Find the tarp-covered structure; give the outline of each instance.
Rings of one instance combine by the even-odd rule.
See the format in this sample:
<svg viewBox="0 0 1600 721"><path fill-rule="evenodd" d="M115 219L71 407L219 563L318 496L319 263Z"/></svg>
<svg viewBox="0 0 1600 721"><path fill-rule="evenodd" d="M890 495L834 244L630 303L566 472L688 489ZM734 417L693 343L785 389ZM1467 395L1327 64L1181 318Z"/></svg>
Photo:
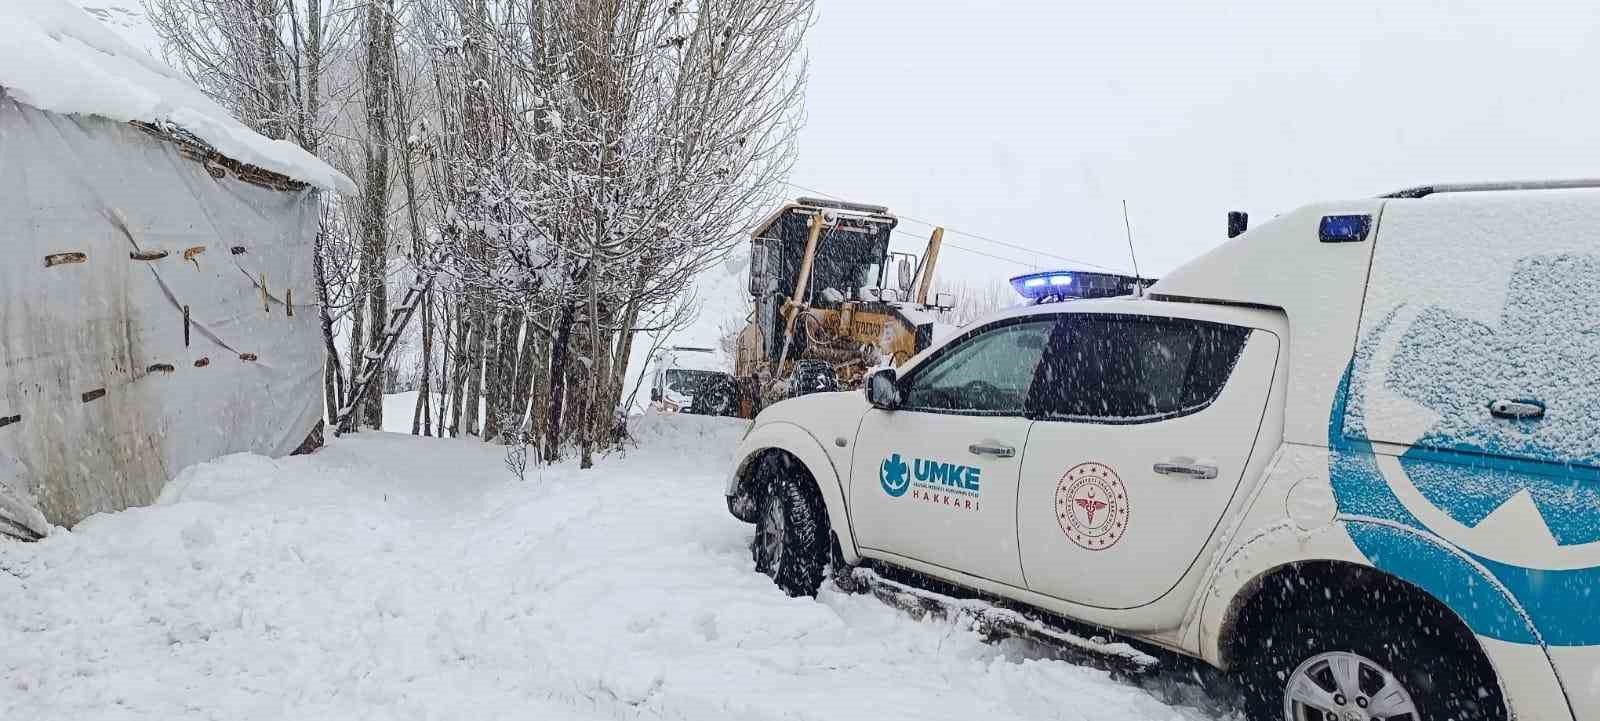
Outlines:
<svg viewBox="0 0 1600 721"><path fill-rule="evenodd" d="M0 4L0 276L0 533L30 539L94 514L154 502L166 480L188 465L237 451L283 456L300 446L321 419L323 351L311 248L319 228L319 191L351 191L350 181L295 145L254 134L183 79L63 0L6 0Z"/></svg>

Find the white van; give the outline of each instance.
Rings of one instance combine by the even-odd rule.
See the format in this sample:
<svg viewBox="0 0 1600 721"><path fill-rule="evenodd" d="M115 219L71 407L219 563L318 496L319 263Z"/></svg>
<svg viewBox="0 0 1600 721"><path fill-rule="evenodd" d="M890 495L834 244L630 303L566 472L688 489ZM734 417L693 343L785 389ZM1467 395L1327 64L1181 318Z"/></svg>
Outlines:
<svg viewBox="0 0 1600 721"><path fill-rule="evenodd" d="M1600 181L1432 186L1369 199L1309 206L1252 229L1170 274L1143 296L1033 305L972 325L894 370L879 371L863 392L810 395L776 404L758 416L738 451L726 493L731 512L756 525L755 564L791 594L815 593L832 551L842 563L897 568L1032 606L1239 672L1253 719L1600 719Z"/></svg>
<svg viewBox="0 0 1600 721"><path fill-rule="evenodd" d="M693 413L707 415L732 415L735 409L732 376L726 372L721 353L713 348L674 346L654 354L652 361L654 369L650 394L651 406L657 413Z"/></svg>

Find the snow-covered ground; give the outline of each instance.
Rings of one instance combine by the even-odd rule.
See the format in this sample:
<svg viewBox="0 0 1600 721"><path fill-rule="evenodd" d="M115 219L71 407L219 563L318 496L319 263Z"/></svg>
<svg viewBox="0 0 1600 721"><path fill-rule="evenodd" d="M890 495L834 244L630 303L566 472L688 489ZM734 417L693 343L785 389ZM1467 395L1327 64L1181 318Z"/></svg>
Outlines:
<svg viewBox="0 0 1600 721"><path fill-rule="evenodd" d="M986 645L967 629L945 622L917 622L871 598L825 589L818 599L790 599L751 569L747 547L752 529L728 516L721 496L724 471L743 422L686 416L635 419L637 446L584 472L569 464L531 472L520 483L504 468L502 449L461 441L371 433L337 439L316 455L278 460L237 455L182 471L155 506L98 516L36 544L0 543L0 719L60 719L651 719L1192 719L1205 717L1019 642Z"/></svg>

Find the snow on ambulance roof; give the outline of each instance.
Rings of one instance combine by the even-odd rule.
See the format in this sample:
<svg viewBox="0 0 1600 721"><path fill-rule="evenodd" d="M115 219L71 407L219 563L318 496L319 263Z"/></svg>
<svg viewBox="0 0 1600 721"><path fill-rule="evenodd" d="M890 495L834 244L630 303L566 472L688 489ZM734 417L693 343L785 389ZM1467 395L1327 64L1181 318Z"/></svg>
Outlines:
<svg viewBox="0 0 1600 721"><path fill-rule="evenodd" d="M40 110L63 114L93 115L121 122L173 123L231 159L326 189L351 194L356 190L351 180L293 143L269 139L247 128L182 76L130 44L82 10L63 0L0 0L0 87L8 97Z"/></svg>

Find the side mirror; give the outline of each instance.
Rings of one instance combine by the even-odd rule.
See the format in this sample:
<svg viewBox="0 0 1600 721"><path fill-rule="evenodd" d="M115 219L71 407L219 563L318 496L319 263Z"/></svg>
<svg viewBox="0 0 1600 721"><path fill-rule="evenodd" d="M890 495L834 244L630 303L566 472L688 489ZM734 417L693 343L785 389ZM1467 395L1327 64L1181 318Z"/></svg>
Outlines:
<svg viewBox="0 0 1600 721"><path fill-rule="evenodd" d="M650 397L651 401L656 402L660 401L662 398L662 391L658 388L652 388L651 390Z"/></svg>
<svg viewBox="0 0 1600 721"><path fill-rule="evenodd" d="M892 411L899 407L901 400L900 393L896 382L897 374L893 368L879 370L870 376L866 385L866 393L869 404L875 408Z"/></svg>
<svg viewBox="0 0 1600 721"><path fill-rule="evenodd" d="M903 297L908 297L912 290L914 282L914 268L908 256L901 256L898 262L897 271L897 276L898 286Z"/></svg>
<svg viewBox="0 0 1600 721"><path fill-rule="evenodd" d="M1240 211L1230 211L1227 215L1227 235L1230 239L1242 234L1248 229L1248 214Z"/></svg>

